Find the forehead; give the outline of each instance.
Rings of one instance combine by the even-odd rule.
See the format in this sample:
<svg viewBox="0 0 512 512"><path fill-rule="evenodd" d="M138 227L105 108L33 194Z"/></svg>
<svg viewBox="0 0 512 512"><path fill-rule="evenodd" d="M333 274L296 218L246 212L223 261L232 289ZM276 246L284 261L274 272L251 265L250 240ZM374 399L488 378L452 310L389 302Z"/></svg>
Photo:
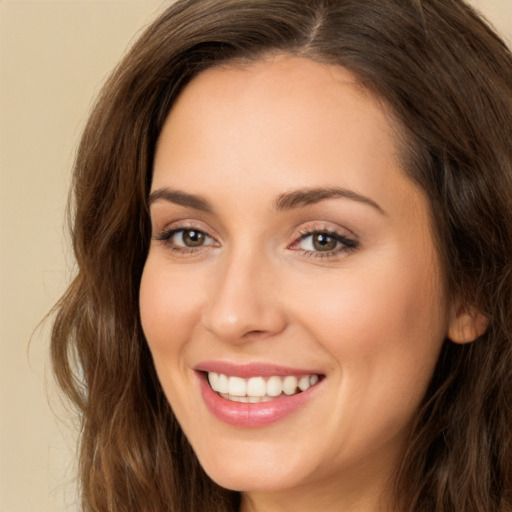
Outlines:
<svg viewBox="0 0 512 512"><path fill-rule="evenodd" d="M310 124L322 133L321 126L328 126L329 121L336 121L336 116L342 110L346 121L337 125L340 130L349 125L354 129L371 118L372 124L387 135L389 141L393 141L398 125L386 104L365 89L351 72L341 66L317 62L309 59L282 54L253 61L239 61L210 68L198 74L182 91L170 112L166 125L180 123L182 128L198 120L198 114L204 120L211 117L227 121L224 133L235 119L243 119L247 127L260 123L275 125L285 117L292 121L300 121Z"/></svg>
<svg viewBox="0 0 512 512"><path fill-rule="evenodd" d="M401 170L396 123L386 105L361 86L354 75L344 68L303 58L282 55L247 63L239 63L211 68L201 73L184 89L171 110L160 136L155 160L153 189L169 185L169 181L192 186L195 192L203 194L211 191L212 184L241 181L253 195L258 191L280 193L289 187L346 186L358 192L377 196L385 203L393 203L402 188L413 190L414 186Z"/></svg>

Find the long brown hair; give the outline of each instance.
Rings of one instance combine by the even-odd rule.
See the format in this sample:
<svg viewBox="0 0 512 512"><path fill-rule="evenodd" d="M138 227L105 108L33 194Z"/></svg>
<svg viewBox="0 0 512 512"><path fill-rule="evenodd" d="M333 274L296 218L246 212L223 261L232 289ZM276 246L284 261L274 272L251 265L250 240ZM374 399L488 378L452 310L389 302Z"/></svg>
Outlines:
<svg viewBox="0 0 512 512"><path fill-rule="evenodd" d="M73 244L79 272L58 305L52 336L53 367L62 388L76 406L81 419L80 472L83 510L96 512L237 511L240 494L220 488L205 475L179 427L159 385L139 321L138 290L150 238L147 202L155 145L163 123L179 92L200 70L236 59L257 59L272 52L284 52L343 66L357 76L361 84L389 105L401 127L404 167L430 200L433 227L450 295L486 314L490 323L485 335L465 346L446 341L396 480L397 506L410 512L511 512L512 502L512 56L504 43L470 7L460 0L181 0L170 6L144 33L106 83L88 122L76 157L71 215Z"/></svg>

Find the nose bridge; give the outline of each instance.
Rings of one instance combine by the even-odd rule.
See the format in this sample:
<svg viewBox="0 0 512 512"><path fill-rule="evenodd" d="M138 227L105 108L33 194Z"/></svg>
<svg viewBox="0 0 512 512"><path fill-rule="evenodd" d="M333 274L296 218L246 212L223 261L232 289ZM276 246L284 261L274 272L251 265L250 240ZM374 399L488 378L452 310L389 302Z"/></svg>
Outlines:
<svg viewBox="0 0 512 512"><path fill-rule="evenodd" d="M210 331L223 340L233 342L245 340L251 334L268 335L275 334L284 328L284 314L275 298L272 282L275 272L273 261L261 251L240 246L229 251L222 257L218 267L218 275L213 277L206 305L203 312L203 325Z"/></svg>

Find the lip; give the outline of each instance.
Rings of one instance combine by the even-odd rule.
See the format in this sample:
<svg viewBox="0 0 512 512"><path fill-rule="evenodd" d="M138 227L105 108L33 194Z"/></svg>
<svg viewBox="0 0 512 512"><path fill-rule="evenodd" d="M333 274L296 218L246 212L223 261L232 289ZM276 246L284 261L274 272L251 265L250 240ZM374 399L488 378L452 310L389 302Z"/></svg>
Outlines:
<svg viewBox="0 0 512 512"><path fill-rule="evenodd" d="M197 365L194 370L202 372L214 372L231 376L246 378L261 376L263 377L296 375L297 376L318 374L316 375L322 375L322 372L315 369L300 369L258 362L246 364L235 364L230 362L220 361L206 361Z"/></svg>
<svg viewBox="0 0 512 512"><path fill-rule="evenodd" d="M315 397L321 387L325 379L321 379L317 384L298 394L287 396L281 396L267 402L251 403L236 402L225 399L212 390L207 380L207 371L214 371L232 376L251 377L249 376L295 375L320 374L315 372L300 371L273 366L253 364L241 366L236 366L236 372L234 366L228 363L216 363L212 366L208 364L208 370L200 370L204 365L197 366L196 371L202 397L208 409L216 418L225 423L236 427L249 428L263 427L277 422L300 409Z"/></svg>

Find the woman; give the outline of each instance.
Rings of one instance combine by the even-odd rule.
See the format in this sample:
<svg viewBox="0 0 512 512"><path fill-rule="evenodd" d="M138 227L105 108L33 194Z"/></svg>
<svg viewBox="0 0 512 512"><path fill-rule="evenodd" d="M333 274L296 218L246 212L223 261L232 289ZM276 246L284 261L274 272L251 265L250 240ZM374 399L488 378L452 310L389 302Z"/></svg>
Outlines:
<svg viewBox="0 0 512 512"><path fill-rule="evenodd" d="M472 10L460 0L279 0L184 0L169 7L140 38L106 84L83 135L75 166L73 229L78 275L59 304L52 344L54 369L64 390L78 407L82 420L80 468L84 510L105 511L332 511L512 511L511 394L512 362L512 146L512 58L506 46Z"/></svg>

